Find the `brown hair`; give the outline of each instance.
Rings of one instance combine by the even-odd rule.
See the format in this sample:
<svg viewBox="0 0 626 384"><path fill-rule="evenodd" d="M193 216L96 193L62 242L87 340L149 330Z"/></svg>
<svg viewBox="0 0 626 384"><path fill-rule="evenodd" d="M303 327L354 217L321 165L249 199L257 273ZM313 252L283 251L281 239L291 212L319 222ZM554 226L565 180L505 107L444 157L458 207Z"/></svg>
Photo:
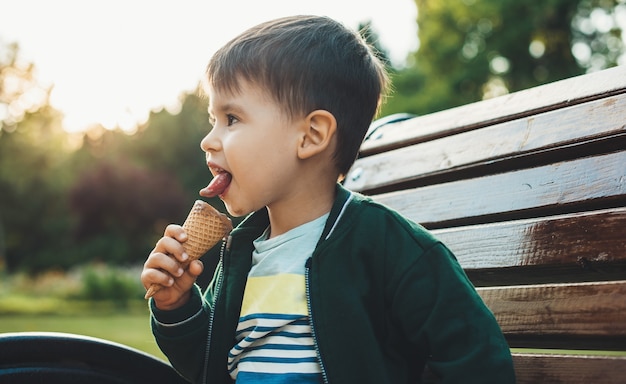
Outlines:
<svg viewBox="0 0 626 384"><path fill-rule="evenodd" d="M387 87L388 79L383 65L359 34L348 29L341 24L327 17L313 16L292 16L278 19L260 24L247 30L218 50L209 62L206 73L208 84L218 90L234 93L239 92L239 81L243 80L267 90L269 96L273 98L290 117L304 116L315 110L321 109L332 113L337 121L337 148L335 154L335 160L339 174L346 174L353 163L369 126L376 113L383 93Z"/></svg>

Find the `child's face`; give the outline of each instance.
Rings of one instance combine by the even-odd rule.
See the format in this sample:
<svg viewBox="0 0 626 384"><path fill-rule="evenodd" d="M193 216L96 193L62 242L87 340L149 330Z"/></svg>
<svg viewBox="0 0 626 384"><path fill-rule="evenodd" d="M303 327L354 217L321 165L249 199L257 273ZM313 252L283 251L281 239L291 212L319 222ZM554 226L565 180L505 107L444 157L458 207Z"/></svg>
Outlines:
<svg viewBox="0 0 626 384"><path fill-rule="evenodd" d="M209 89L209 113L214 127L202 141L201 146L206 154L207 163L213 175L225 171L231 174L232 180L220 195L230 213L235 216L242 216L267 206L277 205L289 198L294 179L297 175L297 149L299 137L297 126L302 123L296 119L289 119L274 101L257 87L246 82L242 82L239 94L231 94Z"/></svg>

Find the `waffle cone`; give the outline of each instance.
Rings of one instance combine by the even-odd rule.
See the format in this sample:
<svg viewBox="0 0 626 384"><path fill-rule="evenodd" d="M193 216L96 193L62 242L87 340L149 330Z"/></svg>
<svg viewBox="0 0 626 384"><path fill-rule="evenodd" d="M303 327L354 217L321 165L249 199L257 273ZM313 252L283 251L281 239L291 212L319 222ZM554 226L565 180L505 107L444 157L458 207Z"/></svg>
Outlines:
<svg viewBox="0 0 626 384"><path fill-rule="evenodd" d="M189 258L186 262L182 263L182 267L186 269L190 262L198 259L214 246L232 230L232 224L230 219L224 214L220 212L207 203L201 200L196 200L185 221L182 226L188 237L187 241L182 244ZM154 294L163 287L157 284L152 284L146 293L145 297L146 299L154 295Z"/></svg>
<svg viewBox="0 0 626 384"><path fill-rule="evenodd" d="M187 218L182 226L188 236L188 240L182 244L186 252L189 256L189 261L195 260L199 258L228 234L232 228L231 221L226 215L221 213L207 203L201 200L197 200L194 204Z"/></svg>

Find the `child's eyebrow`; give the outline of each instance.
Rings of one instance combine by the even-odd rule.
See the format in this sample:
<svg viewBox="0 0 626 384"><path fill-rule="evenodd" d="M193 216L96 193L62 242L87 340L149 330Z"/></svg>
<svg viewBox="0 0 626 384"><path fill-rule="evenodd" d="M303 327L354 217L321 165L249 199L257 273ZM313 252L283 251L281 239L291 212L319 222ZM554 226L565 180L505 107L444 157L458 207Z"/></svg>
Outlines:
<svg viewBox="0 0 626 384"><path fill-rule="evenodd" d="M244 114L244 109L239 105L235 103L227 102L223 104L210 105L208 109L209 116L213 116L217 113L222 114L232 113L239 114Z"/></svg>
<svg viewBox="0 0 626 384"><path fill-rule="evenodd" d="M224 111L228 111L239 110L240 108L237 104L229 102L218 106L218 109L223 112Z"/></svg>

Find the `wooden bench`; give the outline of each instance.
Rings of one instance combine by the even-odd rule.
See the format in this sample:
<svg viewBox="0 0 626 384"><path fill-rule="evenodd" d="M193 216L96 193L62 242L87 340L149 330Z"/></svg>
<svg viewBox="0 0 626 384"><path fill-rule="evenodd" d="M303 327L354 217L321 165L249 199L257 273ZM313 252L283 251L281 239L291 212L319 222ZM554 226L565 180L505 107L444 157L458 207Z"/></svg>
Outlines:
<svg viewBox="0 0 626 384"><path fill-rule="evenodd" d="M451 248L499 322L512 348L519 383L626 383L626 65L614 68L545 85L504 96L377 127L362 145L359 157L344 182L348 188L370 195L427 227Z"/></svg>

